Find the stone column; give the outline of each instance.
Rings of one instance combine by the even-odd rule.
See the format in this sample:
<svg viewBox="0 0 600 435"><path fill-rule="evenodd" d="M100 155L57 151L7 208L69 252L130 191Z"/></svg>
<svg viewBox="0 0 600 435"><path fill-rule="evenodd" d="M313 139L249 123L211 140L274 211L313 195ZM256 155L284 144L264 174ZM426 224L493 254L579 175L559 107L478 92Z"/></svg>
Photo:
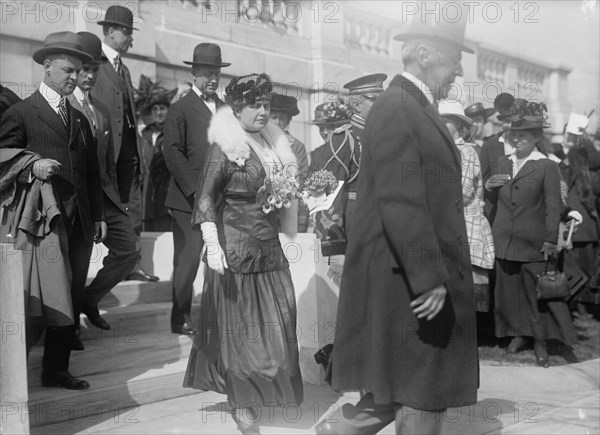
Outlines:
<svg viewBox="0 0 600 435"><path fill-rule="evenodd" d="M0 404L1 410L0 433L7 434L29 434L29 426L27 410L28 393L27 368L25 338L25 319L23 290L23 273L21 259L21 252L14 249L12 244L0 243L0 316L1 328L0 351Z"/></svg>
<svg viewBox="0 0 600 435"><path fill-rule="evenodd" d="M572 69L565 66L559 66L551 69L548 79L548 88L547 100L549 120L552 125L551 131L556 134L561 134L564 125L568 120L570 110L570 106L568 100L568 76Z"/></svg>

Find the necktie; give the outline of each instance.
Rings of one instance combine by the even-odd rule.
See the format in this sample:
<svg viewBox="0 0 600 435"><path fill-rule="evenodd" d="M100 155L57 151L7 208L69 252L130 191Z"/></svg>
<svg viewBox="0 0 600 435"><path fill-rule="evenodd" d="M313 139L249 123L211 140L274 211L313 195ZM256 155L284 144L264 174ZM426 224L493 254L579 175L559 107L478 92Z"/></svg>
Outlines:
<svg viewBox="0 0 600 435"><path fill-rule="evenodd" d="M58 112L64 124L67 131L69 131L69 119L68 110L66 104L66 100L63 96L63 98L61 98L58 107Z"/></svg>
<svg viewBox="0 0 600 435"><path fill-rule="evenodd" d="M120 55L117 55L114 62L115 69L116 73L120 76L123 76L122 70L123 71Z"/></svg>
<svg viewBox="0 0 600 435"><path fill-rule="evenodd" d="M95 118L94 113L87 98L82 99L82 107L85 115L89 122L92 129L92 131L95 137L96 131L96 122Z"/></svg>

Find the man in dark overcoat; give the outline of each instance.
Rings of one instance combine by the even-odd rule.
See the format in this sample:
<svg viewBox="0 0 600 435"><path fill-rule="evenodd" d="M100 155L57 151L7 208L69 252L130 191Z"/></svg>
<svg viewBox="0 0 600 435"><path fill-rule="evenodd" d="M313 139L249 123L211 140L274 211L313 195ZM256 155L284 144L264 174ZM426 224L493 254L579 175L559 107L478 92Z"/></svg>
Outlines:
<svg viewBox="0 0 600 435"><path fill-rule="evenodd" d="M192 90L170 107L165 124L163 150L166 165L171 174L171 178L165 204L171 210L174 247L171 328L173 333L182 334L193 334L194 330L190 316L193 293L193 283L197 274L203 242L201 233L192 229L192 213L196 189L205 154L210 146L207 133L211 118L218 108L226 104L217 97L221 68L231 64L222 61L220 46L210 43L201 43L195 47L192 61L183 62L192 66L193 85Z"/></svg>
<svg viewBox="0 0 600 435"><path fill-rule="evenodd" d="M118 184L118 178L123 179L124 175L119 176L115 162L113 138L110 122L110 114L107 107L91 95L90 91L94 89L100 66L108 61L102 54L101 40L95 35L89 32L79 32L78 34L82 39L84 50L94 57L89 63L83 65L77 76L77 87L69 99L73 107L83 113L88 120L97 142L97 149L103 192L104 215L108 230L104 244L108 249L108 254L103 260L103 265L92 282L86 287L81 309L92 325L105 330L110 329L110 325L101 316L97 307L100 300L131 272L139 257L137 245L137 238L127 212L126 206L121 202ZM79 328L77 328L72 350L83 350L84 346L80 339ZM79 313L75 314L76 325L79 325ZM120 167L121 172L127 169Z"/></svg>
<svg viewBox="0 0 600 435"><path fill-rule="evenodd" d="M457 76L462 76L461 51L473 52L463 44L466 21L451 24L443 21L431 24L415 17L407 33L395 37L405 41L402 52L405 72L394 79L372 107L366 125L354 221L350 231L340 292L335 342L332 357L332 387L339 390L358 389L366 392L356 406L344 406L335 416L338 424L323 422L316 427L317 433L375 433L395 419L396 433L438 434L443 432L445 408L475 403L477 399L478 373L474 293L462 199L460 155L436 109L435 103Z"/></svg>
<svg viewBox="0 0 600 435"><path fill-rule="evenodd" d="M71 32L59 32L48 35L43 46L33 54L34 61L44 66L44 79L37 90L31 96L7 109L0 123L0 148L23 148L36 154L42 158L25 168L19 179L22 184L30 184L35 180L51 180L67 235L69 262L72 274L71 281L71 296L73 313L78 313L86 280L93 243L103 241L106 234L106 225L103 220L102 191L95 140L86 117L72 107L65 98L75 90L77 72L82 64L91 60L91 56L83 50L81 37ZM43 361L42 386L62 386L68 389L89 389L89 382L72 376L68 370L75 325L66 326L48 326L46 330ZM34 331L27 325L28 349L37 341L42 331Z"/></svg>

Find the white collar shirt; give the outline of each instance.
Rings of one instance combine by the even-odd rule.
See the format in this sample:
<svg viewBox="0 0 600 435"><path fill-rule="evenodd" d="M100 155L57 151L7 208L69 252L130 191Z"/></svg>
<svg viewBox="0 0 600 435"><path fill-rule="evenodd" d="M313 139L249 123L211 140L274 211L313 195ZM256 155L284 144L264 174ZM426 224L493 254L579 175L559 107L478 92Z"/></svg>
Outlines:
<svg viewBox="0 0 600 435"><path fill-rule="evenodd" d="M60 101L63 97L57 92L51 88L43 82L40 83L39 91L51 107L55 112L55 113L59 114L59 105Z"/></svg>
<svg viewBox="0 0 600 435"><path fill-rule="evenodd" d="M205 98L201 91L197 88L195 84L192 86L192 90L200 97L202 101L213 114L217 113L216 112L216 104L214 100L210 99L205 99Z"/></svg>
<svg viewBox="0 0 600 435"><path fill-rule="evenodd" d="M433 93L425 83L421 80L415 76L407 72L403 72L402 75L403 76L414 84L415 84L418 89L423 93L429 102L431 104L435 106L435 101Z"/></svg>
<svg viewBox="0 0 600 435"><path fill-rule="evenodd" d="M116 59L121 56L120 55L117 51L103 42L102 43L102 49L104 53L115 70L116 72Z"/></svg>
<svg viewBox="0 0 600 435"><path fill-rule="evenodd" d="M534 161L548 158L543 154L537 150L533 150L529 156L522 160L518 160L515 153L514 153L507 157L512 161L513 178L515 178L518 173L525 165L529 161Z"/></svg>

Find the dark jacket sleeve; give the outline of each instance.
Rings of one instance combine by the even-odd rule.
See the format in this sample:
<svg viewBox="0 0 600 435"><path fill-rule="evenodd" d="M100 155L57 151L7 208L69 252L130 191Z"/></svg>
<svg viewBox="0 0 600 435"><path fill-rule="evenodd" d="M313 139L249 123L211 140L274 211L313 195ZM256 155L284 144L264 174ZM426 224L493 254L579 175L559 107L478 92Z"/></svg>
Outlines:
<svg viewBox="0 0 600 435"><path fill-rule="evenodd" d="M200 224L206 222L212 222L217 223L217 213L224 191L228 161L218 145L212 145L209 149L203 164L201 175L198 180L192 219L192 228L199 229Z"/></svg>
<svg viewBox="0 0 600 435"><path fill-rule="evenodd" d="M0 120L0 149L5 148L26 148L27 142L27 138L26 131L24 127L22 115L21 111L14 107L9 107L5 112ZM21 183L28 183L32 181L30 177L33 165L33 161L23 169L18 180Z"/></svg>
<svg viewBox="0 0 600 435"><path fill-rule="evenodd" d="M372 164L377 170L374 174L374 184L373 188L382 222L384 233L390 250L397 264L402 267L413 291L417 296L447 282L450 276L444 262L439 260L441 256L438 240L427 200L427 189L424 173L423 158L420 154L418 131L413 127L421 122L415 114L424 110L417 105L412 106L400 104L400 98L393 99L389 97L379 105L379 110L369 118L377 120L368 125L367 137L369 146L363 148L363 153L369 153Z"/></svg>
<svg viewBox="0 0 600 435"><path fill-rule="evenodd" d="M197 173L188 159L186 148L186 121L180 105L174 104L169 110L166 118L164 130L164 147L163 151L166 164L173 178L188 199L194 195L198 180Z"/></svg>
<svg viewBox="0 0 600 435"><path fill-rule="evenodd" d="M558 240L559 224L562 207L560 192L560 176L558 166L557 164L548 160L544 178L544 201L546 209L545 212L545 241L556 244Z"/></svg>
<svg viewBox="0 0 600 435"><path fill-rule="evenodd" d="M585 140L584 143L584 147L586 154L588 158L589 165L589 169L593 171L600 170L600 151L597 150L591 140Z"/></svg>
<svg viewBox="0 0 600 435"><path fill-rule="evenodd" d="M103 193L100 174L100 170L98 161L97 146L96 140L93 136L87 120L84 116L81 116L81 133L84 137L87 145L86 154L87 191L90 203L92 221L96 222L104 220L103 201Z"/></svg>

